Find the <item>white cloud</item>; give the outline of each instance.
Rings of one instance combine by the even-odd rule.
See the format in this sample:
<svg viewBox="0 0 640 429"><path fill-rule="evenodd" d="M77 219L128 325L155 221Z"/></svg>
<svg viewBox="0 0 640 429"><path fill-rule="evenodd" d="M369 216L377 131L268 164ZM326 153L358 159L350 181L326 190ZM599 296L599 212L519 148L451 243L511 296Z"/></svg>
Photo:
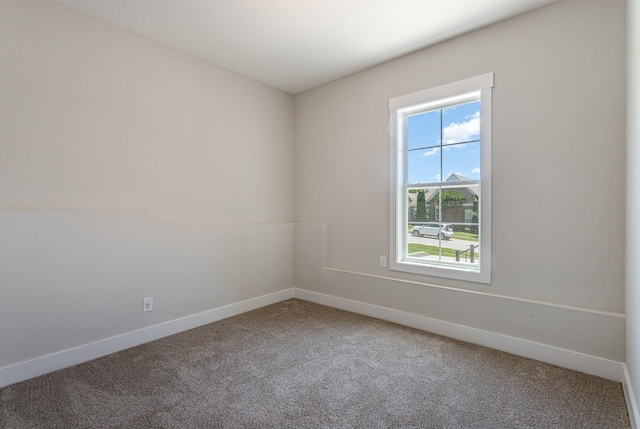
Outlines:
<svg viewBox="0 0 640 429"><path fill-rule="evenodd" d="M481 168L474 168L472 171L473 174L479 174L481 170L479 169Z"/></svg>
<svg viewBox="0 0 640 429"><path fill-rule="evenodd" d="M437 148L432 148L432 149L422 154L422 156L427 157L437 155L439 152L440 148L439 148L435 147Z"/></svg>
<svg viewBox="0 0 640 429"><path fill-rule="evenodd" d="M451 123L450 125L443 129L443 144L447 144L472 140L479 136L480 126L480 121L479 112L477 112L471 116L469 120L461 123Z"/></svg>

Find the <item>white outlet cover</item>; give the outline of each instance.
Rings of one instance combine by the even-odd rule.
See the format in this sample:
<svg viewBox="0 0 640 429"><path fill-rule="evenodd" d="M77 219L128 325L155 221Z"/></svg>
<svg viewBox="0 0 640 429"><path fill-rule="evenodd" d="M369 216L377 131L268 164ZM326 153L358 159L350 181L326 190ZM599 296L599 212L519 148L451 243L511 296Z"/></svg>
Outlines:
<svg viewBox="0 0 640 429"><path fill-rule="evenodd" d="M153 310L153 298L145 298L143 301L143 312L149 312Z"/></svg>

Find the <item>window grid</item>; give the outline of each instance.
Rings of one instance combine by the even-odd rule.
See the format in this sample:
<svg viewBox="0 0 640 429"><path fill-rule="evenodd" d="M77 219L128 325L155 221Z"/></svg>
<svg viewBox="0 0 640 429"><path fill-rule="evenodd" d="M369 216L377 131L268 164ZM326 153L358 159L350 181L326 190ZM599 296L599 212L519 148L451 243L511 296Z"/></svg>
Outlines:
<svg viewBox="0 0 640 429"><path fill-rule="evenodd" d="M493 85L493 73L411 94L390 100L390 111L395 130L392 171L392 198L391 202L392 254L390 269L395 270L490 283L490 261L491 173L490 169L491 139L491 89ZM476 103L479 111L470 117L482 122L482 127L478 126L478 134L465 139L449 133L446 140L444 131L446 126L455 122L445 122L445 110L448 116L447 121L451 121L451 113L458 107ZM439 137L437 145L421 140L418 145L409 142L409 117L423 115L437 111L439 124L438 131ZM471 145L469 150L477 148L480 167L473 170L480 175L480 180L470 180L458 173L452 178L446 170L456 163L457 159L449 154L445 165L446 152L464 148ZM438 250L428 262L409 254L411 231L419 226L426 228L435 225L436 240L430 240ZM472 239L477 233L477 248L482 261L477 258L460 258L456 251L456 260L451 258L452 250L448 240L454 232L466 234L466 239ZM426 151L438 149L438 180L427 180L411 171L422 150L425 156ZM430 193L427 222L416 218L417 206L410 207L410 191L427 188ZM450 229L451 235L445 237L439 233L445 227ZM414 236L422 237L420 229ZM438 198L434 203L431 198ZM446 193L447 200L443 200Z"/></svg>

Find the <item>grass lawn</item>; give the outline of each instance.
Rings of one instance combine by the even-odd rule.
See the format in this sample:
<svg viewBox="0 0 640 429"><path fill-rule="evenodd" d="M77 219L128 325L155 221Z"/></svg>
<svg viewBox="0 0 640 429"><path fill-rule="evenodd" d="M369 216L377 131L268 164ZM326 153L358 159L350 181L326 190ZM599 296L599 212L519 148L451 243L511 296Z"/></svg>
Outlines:
<svg viewBox="0 0 640 429"><path fill-rule="evenodd" d="M433 246L414 243L408 243L408 254L419 252L425 252L431 255L439 255L439 249L437 246ZM442 248L442 256L456 257L455 250L446 248Z"/></svg>
<svg viewBox="0 0 640 429"><path fill-rule="evenodd" d="M473 241L478 242L478 234L475 234L463 232L454 232L454 238L462 240Z"/></svg>
<svg viewBox="0 0 640 429"><path fill-rule="evenodd" d="M420 252L424 252L430 255L439 255L439 247L435 246L413 243L408 243L408 254ZM453 257L455 258L456 254L454 249L446 248L442 248L442 256ZM479 258L479 254L476 250L475 257ZM461 254L461 260L465 256Z"/></svg>

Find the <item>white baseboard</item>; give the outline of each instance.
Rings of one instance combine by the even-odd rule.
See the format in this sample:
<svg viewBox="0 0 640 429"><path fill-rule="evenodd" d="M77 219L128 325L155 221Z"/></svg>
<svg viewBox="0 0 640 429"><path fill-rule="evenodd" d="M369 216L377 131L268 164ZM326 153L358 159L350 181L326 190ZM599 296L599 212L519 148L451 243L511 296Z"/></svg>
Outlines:
<svg viewBox="0 0 640 429"><path fill-rule="evenodd" d="M622 364L623 366L624 379L622 383L624 391L627 407L629 414L630 421L632 429L638 429L638 424L640 421L640 417L638 413L638 409L636 403L635 396L629 374L628 369L626 364Z"/></svg>
<svg viewBox="0 0 640 429"><path fill-rule="evenodd" d="M623 363L518 338L418 315L380 306L296 288L294 292L294 297L316 303L388 321L464 341L503 351L525 357L624 383L625 379Z"/></svg>
<svg viewBox="0 0 640 429"><path fill-rule="evenodd" d="M293 288L239 302L181 318L91 343L6 367L0 368L0 387L2 387L71 366L85 362L116 352L207 324L292 298L294 294Z"/></svg>
<svg viewBox="0 0 640 429"><path fill-rule="evenodd" d="M488 347L613 380L622 382L632 427L638 429L640 417L626 364L538 343L401 311L389 308L301 289L292 288L232 304L91 343L6 367L0 368L0 388L5 386L88 361L119 351L250 311L292 298L296 298L380 319L468 342Z"/></svg>

